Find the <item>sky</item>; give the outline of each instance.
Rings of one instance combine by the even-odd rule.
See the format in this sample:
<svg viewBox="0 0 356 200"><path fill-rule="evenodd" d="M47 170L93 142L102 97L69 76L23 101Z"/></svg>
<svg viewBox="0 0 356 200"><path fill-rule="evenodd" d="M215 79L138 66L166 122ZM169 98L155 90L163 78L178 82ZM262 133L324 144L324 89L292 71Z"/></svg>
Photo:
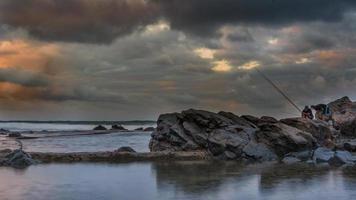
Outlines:
<svg viewBox="0 0 356 200"><path fill-rule="evenodd" d="M300 0L296 1L276 0L8 0L0 0L0 120L122 120L145 119L155 120L161 113L176 112L191 108L208 110L216 112L223 110L238 114L267 115L279 118L300 115L297 111L256 72L257 68L269 77L299 106L323 103L345 96L356 99L356 0Z"/></svg>

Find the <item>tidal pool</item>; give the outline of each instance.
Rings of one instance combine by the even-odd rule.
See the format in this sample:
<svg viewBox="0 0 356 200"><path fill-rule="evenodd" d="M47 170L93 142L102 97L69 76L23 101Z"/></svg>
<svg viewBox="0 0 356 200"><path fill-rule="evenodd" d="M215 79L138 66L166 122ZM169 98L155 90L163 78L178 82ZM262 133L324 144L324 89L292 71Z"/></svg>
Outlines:
<svg viewBox="0 0 356 200"><path fill-rule="evenodd" d="M171 199L190 200L200 199L205 200L228 200L232 199L253 200L312 200L316 199L331 200L351 200L356 198L356 168L346 168L332 169L328 167L319 167L303 165L288 166L284 165L253 165L245 166L234 163L222 162L149 162L145 163L115 164L53 164L32 166L25 170L17 170L9 168L0 168L0 200L118 200L167 200Z"/></svg>

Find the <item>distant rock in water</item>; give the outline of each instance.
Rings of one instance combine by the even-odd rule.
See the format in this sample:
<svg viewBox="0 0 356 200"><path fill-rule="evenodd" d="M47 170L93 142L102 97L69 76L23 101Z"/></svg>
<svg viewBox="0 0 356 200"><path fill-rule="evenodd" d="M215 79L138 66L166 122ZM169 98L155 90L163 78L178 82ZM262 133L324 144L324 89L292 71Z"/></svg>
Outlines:
<svg viewBox="0 0 356 200"><path fill-rule="evenodd" d="M0 165L3 166L7 166L17 168L25 168L31 165L33 165L39 163L30 156L30 155L25 152L21 150L14 150L3 158L0 162Z"/></svg>
<svg viewBox="0 0 356 200"><path fill-rule="evenodd" d="M120 125L112 125L112 128L110 129L114 130L127 131L127 129Z"/></svg>
<svg viewBox="0 0 356 200"><path fill-rule="evenodd" d="M0 129L0 135L7 135L10 131L5 129Z"/></svg>
<svg viewBox="0 0 356 200"><path fill-rule="evenodd" d="M315 149L318 144L318 140L308 131L302 130L277 120L271 117L266 117L259 118L251 116L246 116L240 117L228 112L213 113L206 111L190 109L179 113L164 114L159 117L158 121L158 125L152 136L150 143L150 150L154 152L159 151L194 151L199 150L208 152L214 157L222 159L247 160L260 161L278 160L291 152L311 150ZM300 127L309 127L308 122L301 120L297 122ZM314 125L315 131L320 131L326 127Z"/></svg>
<svg viewBox="0 0 356 200"><path fill-rule="evenodd" d="M144 130L141 126L140 128L136 128L135 131L144 131Z"/></svg>
<svg viewBox="0 0 356 200"><path fill-rule="evenodd" d="M143 130L146 132L150 132L155 131L155 128L153 127L148 127Z"/></svg>
<svg viewBox="0 0 356 200"><path fill-rule="evenodd" d="M21 133L15 132L11 133L10 134L9 132L8 137L14 138L17 138L22 136Z"/></svg>
<svg viewBox="0 0 356 200"><path fill-rule="evenodd" d="M107 130L107 128L101 125L99 125L92 130Z"/></svg>
<svg viewBox="0 0 356 200"><path fill-rule="evenodd" d="M126 146L124 147L120 147L120 148L115 151L117 152L125 152L136 153L136 152L133 148Z"/></svg>

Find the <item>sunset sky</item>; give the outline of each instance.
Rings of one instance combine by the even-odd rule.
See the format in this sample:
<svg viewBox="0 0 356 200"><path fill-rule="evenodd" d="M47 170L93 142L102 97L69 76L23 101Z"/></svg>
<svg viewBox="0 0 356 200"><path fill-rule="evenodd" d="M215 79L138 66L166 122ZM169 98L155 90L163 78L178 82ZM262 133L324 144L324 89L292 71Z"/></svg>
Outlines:
<svg viewBox="0 0 356 200"><path fill-rule="evenodd" d="M156 119L160 113L175 112L190 108L218 111L223 110L238 114L269 115L280 117L298 115L294 108L263 79L254 68L258 68L273 80L301 107L307 105L329 101L346 95L356 100L356 0L299 0L295 1L277 0L0 0L0 120L111 120Z"/></svg>

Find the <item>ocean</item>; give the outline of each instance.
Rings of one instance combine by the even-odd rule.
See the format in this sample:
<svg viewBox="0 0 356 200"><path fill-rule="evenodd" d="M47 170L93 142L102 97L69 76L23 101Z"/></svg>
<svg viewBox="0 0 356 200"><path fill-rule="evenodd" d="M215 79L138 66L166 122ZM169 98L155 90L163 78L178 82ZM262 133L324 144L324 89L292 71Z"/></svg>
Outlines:
<svg viewBox="0 0 356 200"><path fill-rule="evenodd" d="M78 130L82 131L91 130L99 124L109 128L114 124L118 124L131 131L123 132L121 131L103 135L71 136L63 137L43 138L27 140L21 140L24 146L24 150L30 152L56 152L61 153L78 152L112 151L124 146L129 146L139 152L149 152L148 146L151 132L137 131L132 131L138 128L156 127L156 122L152 121L125 121L121 122L101 121L82 121L78 122L69 121L71 122L57 121L58 122L50 121L2 121L0 124L0 129L6 129L6 130L19 132L30 131L41 132L41 135L50 135L54 131L63 131L64 134L69 131L76 131ZM18 147L17 142L5 135L0 135L0 149L7 149L5 148L13 149Z"/></svg>

